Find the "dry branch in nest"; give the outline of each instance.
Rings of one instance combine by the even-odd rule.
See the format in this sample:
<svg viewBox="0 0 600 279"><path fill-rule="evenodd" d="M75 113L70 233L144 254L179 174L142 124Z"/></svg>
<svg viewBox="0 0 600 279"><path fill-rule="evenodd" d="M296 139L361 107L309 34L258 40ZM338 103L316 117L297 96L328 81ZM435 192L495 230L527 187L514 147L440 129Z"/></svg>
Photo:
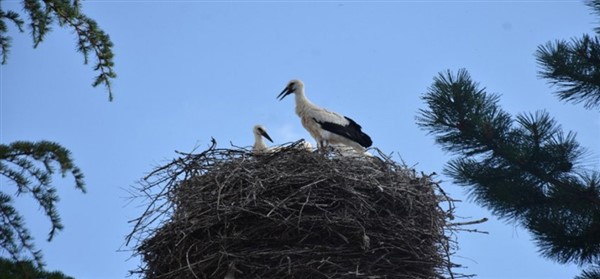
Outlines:
<svg viewBox="0 0 600 279"><path fill-rule="evenodd" d="M430 278L458 277L451 271L454 266L449 260L454 246L449 235L453 229L448 222L454 208L452 202L428 176L417 176L414 171L399 165L381 154L377 157L345 157L332 154L312 153L294 148L298 143L289 144L276 153L256 157L245 149L217 149L215 142L208 150L195 154L185 154L151 173L138 188L147 199L147 209L141 217L134 220L135 226L128 240L136 238L135 251L142 257L144 265L137 272L146 278ZM447 209L440 207L445 202Z"/></svg>

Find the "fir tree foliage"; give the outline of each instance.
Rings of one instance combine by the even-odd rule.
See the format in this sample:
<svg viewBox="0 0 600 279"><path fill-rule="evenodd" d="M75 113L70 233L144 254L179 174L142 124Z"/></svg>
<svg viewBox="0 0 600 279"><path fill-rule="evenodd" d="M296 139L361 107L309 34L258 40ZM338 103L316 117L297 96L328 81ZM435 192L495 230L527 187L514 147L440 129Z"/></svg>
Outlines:
<svg viewBox="0 0 600 279"><path fill-rule="evenodd" d="M583 103L586 109L600 108L600 26L595 29L598 34L594 35L584 35L580 38L574 38L570 41L562 40L558 40L539 46L536 55L537 60L542 69L539 71L539 75L544 78L549 80L551 84L556 85L559 89L556 93L561 100L569 101L575 103ZM600 0L595 0L586 2L592 8L596 14L600 16Z"/></svg>
<svg viewBox="0 0 600 279"><path fill-rule="evenodd" d="M457 184L465 186L474 200L501 218L519 223L532 232L542 254L563 263L572 262L584 265L600 262L600 176L597 172L585 170L580 166L585 151L577 142L574 133L564 131L547 112L541 111L531 114L521 114L514 117L500 108L498 95L488 93L471 79L467 71L462 69L455 75L449 71L439 74L423 98L428 108L419 110L418 125L434 136L437 143L445 150L457 156L447 164L445 171Z"/></svg>
<svg viewBox="0 0 600 279"><path fill-rule="evenodd" d="M9 11L7 12L3 11L0 6L0 50L2 54L2 60L1 64L6 64L7 60L7 56L11 45L11 38L6 35L8 31L8 27L6 23L5 19L10 22L11 22L17 27L20 32L24 32L23 25L24 25L24 21L20 19L19 15L13 11Z"/></svg>
<svg viewBox="0 0 600 279"><path fill-rule="evenodd" d="M48 241L51 241L57 232L63 229L60 217L56 209L56 204L59 200L55 187L51 185L52 177L57 171L64 177L68 174L73 175L75 182L75 187L85 193L85 186L82 173L74 164L69 151L57 143L46 141L35 142L17 141L8 145L0 144L0 175L4 176L10 182L16 186L16 195L29 194L33 196L50 220L51 228L48 234ZM13 260L19 260L23 251L27 251L38 265L43 265L41 252L35 249L32 238L26 228L22 217L13 206L11 196L6 193L0 191L0 249L6 250Z"/></svg>
<svg viewBox="0 0 600 279"><path fill-rule="evenodd" d="M16 261L3 258L0 257L0 278L5 279L73 279L73 277L67 276L62 273L57 271L51 272L45 271L38 267L36 267L34 263L30 261Z"/></svg>
<svg viewBox="0 0 600 279"><path fill-rule="evenodd" d="M600 19L600 0L589 0L585 2L592 10L592 12L598 16ZM594 29L596 33L600 34L600 22L598 22L598 27L597 27Z"/></svg>
<svg viewBox="0 0 600 279"><path fill-rule="evenodd" d="M52 23L57 22L59 26L71 28L77 36L77 49L84 55L84 64L88 64L90 55L95 57L96 62L93 68L98 74L92 84L95 87L102 84L105 86L109 94L109 99L111 102L113 98L112 89L112 81L116 76L113 59L114 55L112 51L113 45L108 35L103 30L98 27L97 22L86 16L81 10L81 3L77 0L72 1L64 0L23 0L23 5L24 11L28 20L28 26L31 31L34 47L37 47L51 30ZM25 22L17 12L13 11L4 11L0 5L0 43L2 59L2 64L6 64L9 50L11 46L10 42L11 38L7 35L9 23L14 24L20 32L24 32L23 26Z"/></svg>

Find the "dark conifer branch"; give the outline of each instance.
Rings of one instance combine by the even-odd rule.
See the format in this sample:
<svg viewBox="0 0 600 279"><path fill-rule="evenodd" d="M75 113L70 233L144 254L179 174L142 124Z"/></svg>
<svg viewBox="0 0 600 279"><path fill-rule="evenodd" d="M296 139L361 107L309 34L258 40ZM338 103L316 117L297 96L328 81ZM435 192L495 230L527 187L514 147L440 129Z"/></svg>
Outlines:
<svg viewBox="0 0 600 279"><path fill-rule="evenodd" d="M600 0L586 0L585 3L591 8L593 13L596 14L600 19ZM599 35L600 33L600 22L597 22L598 25L599 26L594 29ZM600 278L600 275L597 277Z"/></svg>
<svg viewBox="0 0 600 279"><path fill-rule="evenodd" d="M50 31L50 26L52 23L52 19L51 15L48 10L43 8L42 1L36 0L24 0L23 3L25 10L29 16L30 22L29 26L32 32L32 36L34 44L34 48L38 46L43 40L45 35Z"/></svg>
<svg viewBox="0 0 600 279"><path fill-rule="evenodd" d="M455 182L468 188L472 197L480 204L488 208L499 217L516 221L532 232L542 254L563 263L570 262L581 264L597 263L600 259L600 204L600 176L597 172L581 171L578 167L584 153L572 132L564 133L558 124L545 112L518 115L514 120L498 106L498 96L488 94L473 81L465 70L460 70L456 76L449 72L439 74L423 98L429 108L420 110L417 124L433 135L442 148L459 156L447 165L446 172Z"/></svg>
<svg viewBox="0 0 600 279"><path fill-rule="evenodd" d="M42 254L40 250L36 250L33 243L33 239L24 225L22 218L11 204L12 202L11 197L1 192L0 193L0 247L7 251L11 258L16 261L20 259L21 254L23 250L27 251L39 267L43 266Z"/></svg>
<svg viewBox="0 0 600 279"><path fill-rule="evenodd" d="M48 241L52 240L57 231L62 230L63 226L55 205L58 201L56 190L51 184L51 178L57 169L54 165L58 165L58 171L64 176L68 173L74 176L76 188L85 193L85 186L82 172L74 165L69 151L56 143L46 141L34 142L17 141L8 145L0 144L0 174L10 180L17 188L17 194L30 193L39 204L51 222L51 229L48 235ZM0 193L0 246L16 259L23 249L31 254L38 265L42 266L41 252L34 249L33 241L23 223L22 218L13 207L11 197L1 192Z"/></svg>
<svg viewBox="0 0 600 279"><path fill-rule="evenodd" d="M66 275L59 271L46 271L38 266L34 262L27 260L26 261L20 260L17 261L5 258L0 258L0 277L6 279L29 279L33 278L38 279L73 279L75 278Z"/></svg>
<svg viewBox="0 0 600 279"><path fill-rule="evenodd" d="M67 25L73 29L77 35L78 50L84 55L84 64L88 64L90 53L98 60L92 69L100 73L95 78L92 84L93 87L104 84L109 94L109 101L113 100L112 87L112 80L117 76L114 70L114 54L112 51L113 44L108 35L103 30L99 28L96 22L81 12L81 3L77 0L72 2L57 0L24 0L23 3L25 12L29 19L29 25L33 39L34 47L37 47L44 39L46 34L51 31L51 25L55 19L62 26ZM6 35L8 28L4 19L11 21L23 32L24 21L21 20L18 14L13 11L3 12L0 8L0 45L2 52L2 64L6 64L10 43L10 37Z"/></svg>
<svg viewBox="0 0 600 279"><path fill-rule="evenodd" d="M600 278L600 266L596 266L592 268L584 271L583 270L582 274L574 278L577 279L596 279Z"/></svg>
<svg viewBox="0 0 600 279"><path fill-rule="evenodd" d="M81 13L79 9L79 2L77 1L72 5L64 1L48 0L44 0L49 10L52 10L58 17L61 24L66 24L70 26L76 31L78 38L78 50L84 54L84 63L87 65L90 51L93 51L98 61L94 67L94 71L101 71L92 84L92 86L96 87L101 84L105 85L109 93L109 101L113 100L111 79L116 78L116 74L113 69L114 65L113 59L114 55L112 51L113 45L108 35L104 31L100 29L95 21Z"/></svg>
<svg viewBox="0 0 600 279"><path fill-rule="evenodd" d="M5 34L8 32L8 26L4 19L6 19L11 22L17 27L20 32L24 32L23 27L25 21L21 20L18 14L12 11L5 12L0 7L0 49L2 57L2 61L1 64L6 64L9 50L11 46L11 38Z"/></svg>
<svg viewBox="0 0 600 279"><path fill-rule="evenodd" d="M582 39L574 39L570 42L559 40L539 46L536 55L538 63L542 68L539 73L541 77L548 79L550 83L557 86L559 90L556 94L562 100L569 101L575 103L583 103L585 108L591 109L600 106L600 37L596 36L583 35Z"/></svg>

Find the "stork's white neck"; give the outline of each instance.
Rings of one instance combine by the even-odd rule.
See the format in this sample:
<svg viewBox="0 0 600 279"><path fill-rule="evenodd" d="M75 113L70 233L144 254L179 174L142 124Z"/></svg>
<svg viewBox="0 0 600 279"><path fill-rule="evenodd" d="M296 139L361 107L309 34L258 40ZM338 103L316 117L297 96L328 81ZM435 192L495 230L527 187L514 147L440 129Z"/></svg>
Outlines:
<svg viewBox="0 0 600 279"><path fill-rule="evenodd" d="M255 137L254 150L262 151L266 150L267 147L261 135L258 134L254 134Z"/></svg>
<svg viewBox="0 0 600 279"><path fill-rule="evenodd" d="M305 96L303 88L299 88L295 93L296 113L300 115L302 111L306 109L307 108L311 108L315 106L309 99Z"/></svg>
<svg viewBox="0 0 600 279"><path fill-rule="evenodd" d="M263 142L262 137L260 134L255 133L254 135L255 137L255 142L257 143L261 143Z"/></svg>

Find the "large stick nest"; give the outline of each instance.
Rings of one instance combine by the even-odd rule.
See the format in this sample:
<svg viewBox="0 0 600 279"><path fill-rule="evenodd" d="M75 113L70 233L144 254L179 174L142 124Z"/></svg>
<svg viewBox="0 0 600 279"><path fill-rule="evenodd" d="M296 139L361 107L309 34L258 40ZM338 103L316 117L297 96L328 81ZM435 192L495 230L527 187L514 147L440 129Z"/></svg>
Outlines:
<svg viewBox="0 0 600 279"><path fill-rule="evenodd" d="M244 149L217 149L214 145L204 152L193 154L186 154L151 173L138 189L148 198L146 212L137 220L131 236L137 239L136 252L142 256L144 265L137 271L145 278L432 278L453 277L449 255L452 251L448 234L453 205L436 183L427 176L417 176L414 171L399 165L382 155L378 157L351 157L309 152L295 148L295 143L275 153L256 157ZM449 205L447 209L440 208L441 201Z"/></svg>

